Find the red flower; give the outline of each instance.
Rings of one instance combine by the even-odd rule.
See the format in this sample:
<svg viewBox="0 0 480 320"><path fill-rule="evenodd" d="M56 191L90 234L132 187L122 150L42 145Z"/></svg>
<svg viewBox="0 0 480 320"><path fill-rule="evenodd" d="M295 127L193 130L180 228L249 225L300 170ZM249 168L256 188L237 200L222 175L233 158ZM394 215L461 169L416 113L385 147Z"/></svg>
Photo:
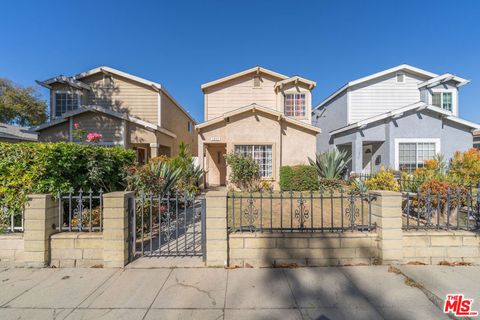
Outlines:
<svg viewBox="0 0 480 320"><path fill-rule="evenodd" d="M89 142L96 142L100 141L103 137L102 134L98 133L88 133L87 136L86 141Z"/></svg>

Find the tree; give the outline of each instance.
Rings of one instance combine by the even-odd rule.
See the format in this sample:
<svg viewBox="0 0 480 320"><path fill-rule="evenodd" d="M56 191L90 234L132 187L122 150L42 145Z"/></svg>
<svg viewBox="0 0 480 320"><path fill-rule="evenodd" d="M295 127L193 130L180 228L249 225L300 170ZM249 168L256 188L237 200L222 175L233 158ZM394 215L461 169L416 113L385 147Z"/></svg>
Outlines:
<svg viewBox="0 0 480 320"><path fill-rule="evenodd" d="M0 122L11 124L17 124L23 126L28 126L37 125L42 123L47 119L46 110L46 101L42 100L37 88L30 86L26 87L22 87L5 78L0 78Z"/></svg>

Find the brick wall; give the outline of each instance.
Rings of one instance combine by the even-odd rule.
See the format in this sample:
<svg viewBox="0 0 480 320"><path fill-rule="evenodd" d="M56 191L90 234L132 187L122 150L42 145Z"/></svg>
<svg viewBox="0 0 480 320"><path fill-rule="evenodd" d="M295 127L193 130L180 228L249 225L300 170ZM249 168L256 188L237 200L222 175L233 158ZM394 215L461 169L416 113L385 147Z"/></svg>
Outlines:
<svg viewBox="0 0 480 320"><path fill-rule="evenodd" d="M63 233L58 233L51 236L50 249L51 247L51 254L50 265L58 267L84 267L103 266L103 237L102 233L72 232L65 232Z"/></svg>
<svg viewBox="0 0 480 320"><path fill-rule="evenodd" d="M23 234L19 233L12 234L6 234L0 235L0 266L10 266L23 265L24 259L24 245Z"/></svg>
<svg viewBox="0 0 480 320"><path fill-rule="evenodd" d="M310 266L325 266L371 264L375 264L378 254L378 235L373 232L368 233L358 232L328 233L315 233L233 233L229 235L229 265L243 267L266 267L287 265Z"/></svg>
<svg viewBox="0 0 480 320"><path fill-rule="evenodd" d="M419 262L427 264L437 264L444 261L451 263L456 263L463 262L475 264L480 264L480 234L463 230L453 231L432 230L430 231L403 231L403 263Z"/></svg>

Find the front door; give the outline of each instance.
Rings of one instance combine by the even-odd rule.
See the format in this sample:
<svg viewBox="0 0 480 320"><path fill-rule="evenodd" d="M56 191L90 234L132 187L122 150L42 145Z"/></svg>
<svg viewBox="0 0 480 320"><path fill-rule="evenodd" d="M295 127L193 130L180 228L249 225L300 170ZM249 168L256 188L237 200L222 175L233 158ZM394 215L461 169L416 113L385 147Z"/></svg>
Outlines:
<svg viewBox="0 0 480 320"><path fill-rule="evenodd" d="M367 174L371 174L372 172L372 159L373 149L372 145L364 145L363 148L363 173Z"/></svg>
<svg viewBox="0 0 480 320"><path fill-rule="evenodd" d="M226 186L226 164L224 156L226 152L226 145L209 145L207 148L207 155L206 159L207 163L207 187L212 186Z"/></svg>

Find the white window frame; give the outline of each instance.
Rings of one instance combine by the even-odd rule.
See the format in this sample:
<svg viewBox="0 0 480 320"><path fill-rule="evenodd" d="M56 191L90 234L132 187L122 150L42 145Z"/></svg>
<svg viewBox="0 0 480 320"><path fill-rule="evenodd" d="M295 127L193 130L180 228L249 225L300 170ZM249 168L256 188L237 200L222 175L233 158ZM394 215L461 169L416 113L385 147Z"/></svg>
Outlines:
<svg viewBox="0 0 480 320"><path fill-rule="evenodd" d="M303 118L307 117L307 94L304 92L298 92L300 93L295 92L289 93L291 92L287 92L284 94L283 109L283 114L286 116L293 118ZM298 95L303 95L304 97L304 106L305 110L304 114L299 116L295 115L296 113L296 100L297 102L296 96ZM287 115L286 112L286 107L287 95L293 95L294 97L293 102L294 100L293 111L293 115Z"/></svg>
<svg viewBox="0 0 480 320"><path fill-rule="evenodd" d="M441 95L441 109L448 112L452 112L453 115L458 115L458 94L457 90L453 89L432 89L430 90L429 99L429 104L433 106L433 94L436 93L440 93ZM449 111L445 109L443 109L443 93L451 93L452 95L452 111Z"/></svg>
<svg viewBox="0 0 480 320"><path fill-rule="evenodd" d="M275 151L274 144L272 143L236 143L233 148L233 152L237 152L237 147L246 146L251 146L252 148L252 157L254 160L254 148L260 146L265 147L270 147L271 149L271 175L269 176L260 176L260 179L267 180L273 180L274 178L275 172L275 168L274 164L275 160L274 159Z"/></svg>
<svg viewBox="0 0 480 320"><path fill-rule="evenodd" d="M83 94L81 93L83 92L76 91L56 90L53 93L53 100L52 98L53 109L52 107L53 118L57 118L62 116L63 115L57 116L56 109L57 108L56 103L56 95L59 94L76 94L79 102L79 105L77 109L78 109L81 107ZM65 111L68 112L70 111Z"/></svg>
<svg viewBox="0 0 480 320"><path fill-rule="evenodd" d="M399 147L400 143L435 143L435 154L437 154L441 153L441 144L440 139L436 138L396 138L398 139L394 139L395 149L395 170L399 170Z"/></svg>
<svg viewBox="0 0 480 320"><path fill-rule="evenodd" d="M402 84L406 82L406 76L404 72L396 72L395 77L396 84L397 83ZM401 75L403 76L403 81L398 81L398 76Z"/></svg>

